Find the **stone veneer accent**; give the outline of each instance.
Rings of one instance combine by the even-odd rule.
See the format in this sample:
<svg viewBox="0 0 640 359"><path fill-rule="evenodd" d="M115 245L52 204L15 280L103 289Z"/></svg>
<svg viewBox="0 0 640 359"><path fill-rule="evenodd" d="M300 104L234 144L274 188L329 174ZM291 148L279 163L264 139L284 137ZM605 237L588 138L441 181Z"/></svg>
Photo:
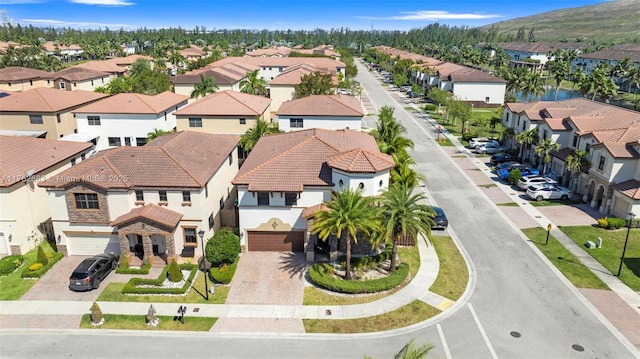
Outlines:
<svg viewBox="0 0 640 359"><path fill-rule="evenodd" d="M68 252L67 247L68 246L59 244L57 246L57 251L61 253L66 257L68 256Z"/></svg>
<svg viewBox="0 0 640 359"><path fill-rule="evenodd" d="M352 256L365 256L370 255L376 252L371 243L365 239L358 235L358 241L356 244L352 239L351 248L351 252ZM338 249L342 254L346 254L346 235L343 235L338 241Z"/></svg>
<svg viewBox="0 0 640 359"><path fill-rule="evenodd" d="M151 221L144 219L138 219L118 227L118 235L120 242L121 255L122 254L128 255L130 252L128 234L142 235L144 256L145 259L154 254L153 253L151 235L156 234L165 237L166 245L166 254L168 258L175 256L176 250L174 236L175 228L172 229Z"/></svg>
<svg viewBox="0 0 640 359"><path fill-rule="evenodd" d="M65 192L65 196L70 223L109 223L110 219L106 191L88 186L84 183L78 183L80 184L67 188ZM97 194L99 206L99 209L76 209L75 204L75 193L86 193Z"/></svg>
<svg viewBox="0 0 640 359"><path fill-rule="evenodd" d="M12 255L21 255L24 253L22 253L20 245L10 245L11 256Z"/></svg>

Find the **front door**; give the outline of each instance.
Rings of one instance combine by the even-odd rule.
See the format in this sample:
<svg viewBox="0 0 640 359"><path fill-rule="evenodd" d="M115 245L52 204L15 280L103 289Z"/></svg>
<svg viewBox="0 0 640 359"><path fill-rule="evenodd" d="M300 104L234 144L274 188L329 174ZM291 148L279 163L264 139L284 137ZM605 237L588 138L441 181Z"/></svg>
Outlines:
<svg viewBox="0 0 640 359"><path fill-rule="evenodd" d="M141 259L144 257L143 240L141 235L136 235L136 243L134 247L134 250L135 256Z"/></svg>

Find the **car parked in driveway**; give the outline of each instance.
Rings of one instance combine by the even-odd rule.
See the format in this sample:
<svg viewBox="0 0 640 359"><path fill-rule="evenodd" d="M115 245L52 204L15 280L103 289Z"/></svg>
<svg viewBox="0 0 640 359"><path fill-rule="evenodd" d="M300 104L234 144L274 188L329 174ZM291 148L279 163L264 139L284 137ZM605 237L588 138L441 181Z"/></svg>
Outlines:
<svg viewBox="0 0 640 359"><path fill-rule="evenodd" d="M502 146L495 142L490 142L483 145L477 146L476 147L474 151L477 153L482 154L495 154L501 152L505 150Z"/></svg>
<svg viewBox="0 0 640 359"><path fill-rule="evenodd" d="M490 165L495 166L501 163L510 162L517 162L518 158L514 155L506 153L499 153L492 155L490 159Z"/></svg>
<svg viewBox="0 0 640 359"><path fill-rule="evenodd" d="M521 176L535 175L539 175L539 170L537 169L518 164L516 165L510 166L510 167L498 170L497 173L499 178L505 180L507 179L511 171L516 170L514 169L519 169L521 173Z"/></svg>
<svg viewBox="0 0 640 359"><path fill-rule="evenodd" d="M537 175L530 175L528 176L524 176L518 181L517 186L520 189L524 191L531 186L536 186L540 184L545 184L545 183L557 185L557 181L550 178Z"/></svg>
<svg viewBox="0 0 640 359"><path fill-rule="evenodd" d="M558 199L563 200L567 200L570 196L572 192L568 189L563 187L557 186L545 188L543 187L530 186L526 193L528 197L537 201Z"/></svg>
<svg viewBox="0 0 640 359"><path fill-rule="evenodd" d="M75 268L69 279L69 289L76 291L82 291L86 290L97 289L102 281L111 271L117 269L119 257L112 253L99 254L84 260Z"/></svg>
<svg viewBox="0 0 640 359"><path fill-rule="evenodd" d="M490 141L488 138L482 137L478 137L476 138L471 138L469 141L469 148L473 149L477 146L480 145L487 143Z"/></svg>
<svg viewBox="0 0 640 359"><path fill-rule="evenodd" d="M429 206L435 213L434 221L436 226L432 226L431 229L447 229L448 225L448 218L447 218L445 213L442 208L433 206Z"/></svg>

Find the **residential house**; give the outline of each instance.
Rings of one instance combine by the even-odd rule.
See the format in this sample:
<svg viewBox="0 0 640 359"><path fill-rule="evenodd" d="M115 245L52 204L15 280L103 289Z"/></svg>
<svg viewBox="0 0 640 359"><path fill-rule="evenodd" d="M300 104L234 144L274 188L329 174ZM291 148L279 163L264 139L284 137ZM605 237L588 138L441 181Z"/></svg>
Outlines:
<svg viewBox="0 0 640 359"><path fill-rule="evenodd" d="M270 123L270 108L271 100L267 97L226 90L211 94L172 113L176 117L177 131L187 130L221 134L244 134L247 130L256 126L257 119L261 119Z"/></svg>
<svg viewBox="0 0 640 359"><path fill-rule="evenodd" d="M332 76L331 80L335 91L338 86L338 78L336 74L328 72L324 69L315 67L313 64L305 63L289 67L269 82L270 90L270 97L272 100L272 107L277 110L281 104L295 98L295 86L301 84L303 76L308 76L318 72L325 74L330 73Z"/></svg>
<svg viewBox="0 0 640 359"><path fill-rule="evenodd" d="M526 130L536 128L539 140L550 139L561 145L561 150L551 153L552 161L549 165L549 172L556 175L560 182L570 187L575 194L605 215L613 215L624 218L629 211L640 215L640 200L638 196L640 189L640 113L630 110L581 98L560 101L541 101L530 103L508 103L504 109L503 125L514 129L514 135L506 144L510 147L516 149L523 147L515 142L515 136ZM566 164L567 157L574 154L578 150L587 151L590 166L584 166L577 176L572 176L568 171ZM535 153L535 142L527 152L522 154L524 159L543 165Z"/></svg>
<svg viewBox="0 0 640 359"><path fill-rule="evenodd" d="M0 69L0 91L24 91L41 87L51 87L52 85L51 80L48 80L50 73L44 71L22 67L12 67L14 66Z"/></svg>
<svg viewBox="0 0 640 359"><path fill-rule="evenodd" d="M279 129L285 131L302 130L316 128L320 128L329 130L348 129L360 131L363 117L364 115L360 101L355 97L347 95L314 95L284 102L276 112Z"/></svg>
<svg viewBox="0 0 640 359"><path fill-rule="evenodd" d="M245 57L273 57L280 58L289 56L292 50L290 48L283 46L274 46L269 48L259 49L255 49L251 51L245 53Z"/></svg>
<svg viewBox="0 0 640 359"><path fill-rule="evenodd" d="M61 90L70 91L82 90L85 91L95 91L96 88L108 85L111 80L111 76L107 73L80 67L70 67L54 73L48 74L47 78L53 82L53 87Z"/></svg>
<svg viewBox="0 0 640 359"><path fill-rule="evenodd" d="M233 64L229 63L222 66L210 67L206 67L202 69L194 70L181 75L176 75L172 80L174 87L174 92L183 95L190 96L194 89L195 85L201 83L203 75L206 78L212 78L219 91L231 90L240 92L240 83L245 78L247 73L258 69L258 66L243 63Z"/></svg>
<svg viewBox="0 0 640 359"><path fill-rule="evenodd" d="M64 44L57 42L51 41L47 41L41 45L44 50L46 54L51 54L56 56L62 61L68 62L77 60L81 59L84 49L80 45L76 44Z"/></svg>
<svg viewBox="0 0 640 359"><path fill-rule="evenodd" d="M572 63L572 69L581 68L587 76L596 68L599 63L603 63L608 65L613 68L623 60L628 59L631 65L636 67L640 67L640 45L636 44L623 44L621 45L616 45L608 49L582 54L575 58ZM626 83L626 78L618 78L614 76L614 78L618 84L622 85Z"/></svg>
<svg viewBox="0 0 640 359"><path fill-rule="evenodd" d="M0 130L38 131L46 134L46 139L56 139L77 132L76 120L72 112L78 108L106 97L106 94L84 91L67 91L51 88L36 88L22 92L16 93L0 98Z"/></svg>
<svg viewBox="0 0 640 359"><path fill-rule="evenodd" d="M127 72L126 68L118 65L110 60L104 60L100 61L88 61L74 66L72 67L77 67L84 68L100 72L108 73L112 79L124 76Z"/></svg>
<svg viewBox="0 0 640 359"><path fill-rule="evenodd" d="M559 50L575 50L579 53L589 45L582 43L561 42L555 43L531 42L504 42L498 44L511 59L512 63L517 64L526 63L525 59L529 59L535 61L543 67L547 62L553 58L550 53Z"/></svg>
<svg viewBox="0 0 640 359"><path fill-rule="evenodd" d="M130 54L125 57L119 57L113 58L107 61L112 62L118 66L125 68L128 72L134 63L139 60L147 60L150 64L150 68L153 69L155 61L153 57L149 56L134 54Z"/></svg>
<svg viewBox="0 0 640 359"><path fill-rule="evenodd" d="M198 235L199 230L204 231L204 240L208 239L222 226L235 226L235 193L231 181L238 171L237 150L238 136L218 135L186 131L159 137L142 147L120 147L112 150L99 152L92 158L61 173L57 180L49 179L39 184L46 189L55 232L59 237L58 250L68 255L91 255L104 252L112 252L124 255L134 255L141 259L153 257L156 262L165 263L176 256L193 257L201 252L201 240Z"/></svg>
<svg viewBox="0 0 640 359"><path fill-rule="evenodd" d="M309 129L263 136L251 152L233 181L238 189L239 220L241 243L248 251L282 251L305 252L308 261L313 261L317 255L328 253L331 260L337 260L338 250L344 250L345 243L333 237L324 243L309 231L315 213L323 208L322 203L331 199L331 194L344 188L361 189L366 196L379 196L389 185L389 170L395 165L391 157L380 152L374 138L367 133L350 130ZM353 247L354 254L371 253L372 245L366 241L359 241L359 245Z"/></svg>
<svg viewBox="0 0 640 359"><path fill-rule="evenodd" d="M111 96L74 110L79 134L84 135L88 134L97 139L96 146L97 151L120 146L144 146L149 133L156 130L171 131L176 130L176 119L173 112L186 106L188 97L180 95L167 91L154 96L134 93L122 93Z"/></svg>
<svg viewBox="0 0 640 359"><path fill-rule="evenodd" d="M60 173L85 159L93 146L89 143L78 143L17 136L0 136L0 173L1 177L0 186L0 255L15 254L24 254L35 247L44 240L55 241L56 237L53 230L50 210L47 204L47 192L36 184L42 181L49 180L55 181Z"/></svg>

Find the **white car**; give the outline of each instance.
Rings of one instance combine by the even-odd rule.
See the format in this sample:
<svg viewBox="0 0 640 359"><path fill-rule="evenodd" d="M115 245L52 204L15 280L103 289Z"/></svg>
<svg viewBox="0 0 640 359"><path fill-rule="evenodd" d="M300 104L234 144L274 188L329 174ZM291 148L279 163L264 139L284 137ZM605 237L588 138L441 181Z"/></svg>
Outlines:
<svg viewBox="0 0 640 359"><path fill-rule="evenodd" d="M550 178L536 175L528 175L530 176L525 176L520 179L517 184L518 188L524 191L530 186L534 186L538 187L541 184L550 184L557 185L556 181Z"/></svg>
<svg viewBox="0 0 640 359"><path fill-rule="evenodd" d="M492 141L482 145L476 146L474 151L477 153L482 154L494 154L502 152L505 150L500 144L494 141Z"/></svg>
<svg viewBox="0 0 640 359"><path fill-rule="evenodd" d="M469 148L473 149L480 145L482 145L489 142L490 140L487 138L481 137L477 137L479 138L471 138L469 141Z"/></svg>
<svg viewBox="0 0 640 359"><path fill-rule="evenodd" d="M558 186L546 188L533 186L530 186L527 190L526 194L532 199L534 199L537 201L557 199L566 200L570 198L571 192L569 189L562 187Z"/></svg>

